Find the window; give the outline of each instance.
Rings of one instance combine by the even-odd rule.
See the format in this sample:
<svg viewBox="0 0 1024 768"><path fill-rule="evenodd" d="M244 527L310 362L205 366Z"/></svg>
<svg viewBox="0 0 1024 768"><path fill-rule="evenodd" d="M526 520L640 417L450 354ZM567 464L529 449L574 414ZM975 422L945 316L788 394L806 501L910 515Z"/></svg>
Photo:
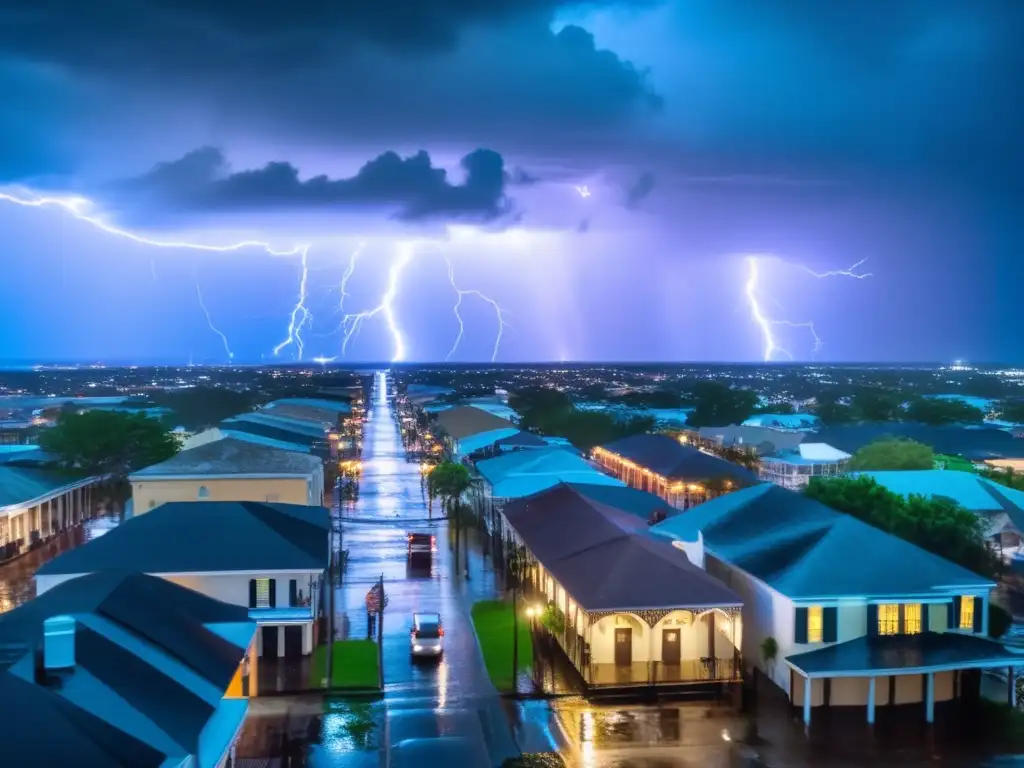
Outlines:
<svg viewBox="0 0 1024 768"><path fill-rule="evenodd" d="M963 596L960 600L960 604L959 629L974 631L975 598L973 596Z"/></svg>
<svg viewBox="0 0 1024 768"><path fill-rule="evenodd" d="M209 497L209 489L205 486L200 486L198 490L198 498L203 499Z"/></svg>
<svg viewBox="0 0 1024 768"><path fill-rule="evenodd" d="M899 633L899 613L900 606L897 604L881 604L877 606L878 610L878 635L894 635Z"/></svg>
<svg viewBox="0 0 1024 768"><path fill-rule="evenodd" d="M252 607L261 608L267 608L271 607L270 588L271 579L267 578L255 579L255 605Z"/></svg>
<svg viewBox="0 0 1024 768"><path fill-rule="evenodd" d="M271 503L278 503L280 500L280 495L275 493L276 494L267 494L266 498L266 502Z"/></svg>
<svg viewBox="0 0 1024 768"><path fill-rule="evenodd" d="M904 612L904 623L903 630L904 634L918 634L922 632L922 604L907 604L903 606Z"/></svg>
<svg viewBox="0 0 1024 768"><path fill-rule="evenodd" d="M807 643L818 643L823 641L824 637L824 627L823 610L821 606L812 606L808 608L807 621L808 621L807 638Z"/></svg>

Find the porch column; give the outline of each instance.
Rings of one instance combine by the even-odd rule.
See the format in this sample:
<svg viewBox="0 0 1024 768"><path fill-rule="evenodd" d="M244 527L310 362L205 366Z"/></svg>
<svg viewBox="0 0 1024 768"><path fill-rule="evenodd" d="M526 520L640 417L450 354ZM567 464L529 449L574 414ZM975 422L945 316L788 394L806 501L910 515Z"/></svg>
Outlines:
<svg viewBox="0 0 1024 768"><path fill-rule="evenodd" d="M811 677L805 677L804 682L803 716L804 725L809 726L811 721L811 706L812 686Z"/></svg>
<svg viewBox="0 0 1024 768"><path fill-rule="evenodd" d="M927 672L926 677L926 722L930 724L934 723L934 672Z"/></svg>
<svg viewBox="0 0 1024 768"><path fill-rule="evenodd" d="M869 679L869 683L867 705L867 723L873 725L875 721L876 678L872 676Z"/></svg>
<svg viewBox="0 0 1024 768"><path fill-rule="evenodd" d="M1007 679L1008 677L1007 698L1007 702L1010 707L1015 708L1016 706L1016 684L1015 667L1011 666L1008 669Z"/></svg>
<svg viewBox="0 0 1024 768"><path fill-rule="evenodd" d="M982 611L982 627L981 634L987 637L989 634L989 599L987 596L982 599L983 610ZM979 598L975 598L976 601Z"/></svg>

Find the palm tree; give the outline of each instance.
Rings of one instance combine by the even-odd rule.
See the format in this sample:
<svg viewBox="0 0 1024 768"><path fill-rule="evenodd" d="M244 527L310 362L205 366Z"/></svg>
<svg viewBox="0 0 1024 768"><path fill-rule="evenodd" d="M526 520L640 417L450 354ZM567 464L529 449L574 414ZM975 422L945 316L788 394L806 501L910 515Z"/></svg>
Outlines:
<svg viewBox="0 0 1024 768"><path fill-rule="evenodd" d="M459 569L460 530L465 516L460 500L463 494L473 486L473 479L467 467L462 464L446 461L432 468L427 478L428 493L433 497L439 497L446 515L454 526L455 536L455 558L456 574Z"/></svg>

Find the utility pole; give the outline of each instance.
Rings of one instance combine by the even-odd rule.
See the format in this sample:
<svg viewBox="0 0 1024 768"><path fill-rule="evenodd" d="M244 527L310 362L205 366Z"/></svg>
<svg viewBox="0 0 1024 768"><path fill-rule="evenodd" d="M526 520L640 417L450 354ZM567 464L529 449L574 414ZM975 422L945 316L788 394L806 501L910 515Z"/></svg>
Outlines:
<svg viewBox="0 0 1024 768"><path fill-rule="evenodd" d="M328 691L332 688L333 678L333 650L335 625L335 588L333 575L334 571L334 520L331 518L329 537L329 562L327 572L326 586L328 591L327 599L328 605L326 664L326 671L327 675L325 687Z"/></svg>
<svg viewBox="0 0 1024 768"><path fill-rule="evenodd" d="M517 573L514 577L512 593L513 593L512 607L513 617L513 631L512 692L515 693L517 689L518 659L518 612L517 608L518 594L518 576Z"/></svg>
<svg viewBox="0 0 1024 768"><path fill-rule="evenodd" d="M382 572L379 582L379 598L380 596L378 611L378 650L378 686L383 691L384 685L383 646L383 618L386 601L386 597L384 591L384 577Z"/></svg>

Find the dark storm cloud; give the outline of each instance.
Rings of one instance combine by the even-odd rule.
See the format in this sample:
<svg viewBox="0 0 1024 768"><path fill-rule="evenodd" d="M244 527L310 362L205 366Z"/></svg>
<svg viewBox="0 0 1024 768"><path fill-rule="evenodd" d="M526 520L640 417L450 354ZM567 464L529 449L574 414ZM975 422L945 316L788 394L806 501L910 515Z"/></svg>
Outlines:
<svg viewBox="0 0 1024 768"><path fill-rule="evenodd" d="M161 211L263 211L285 209L318 210L387 209L403 220L493 221L511 212L511 202L505 193L508 177L501 154L481 148L465 156L460 163L466 178L459 185L450 181L446 170L434 166L428 153L422 151L404 158L393 152L385 152L367 163L351 178L332 179L322 175L302 180L296 167L286 162L272 162L260 169L232 172L220 150L208 147L193 151L178 160L160 164L142 176L109 185L107 195L115 205Z"/></svg>
<svg viewBox="0 0 1024 768"><path fill-rule="evenodd" d="M637 179L627 192L625 201L626 207L632 209L636 207L646 198L650 195L655 186L655 177L653 173L649 172L645 172Z"/></svg>

